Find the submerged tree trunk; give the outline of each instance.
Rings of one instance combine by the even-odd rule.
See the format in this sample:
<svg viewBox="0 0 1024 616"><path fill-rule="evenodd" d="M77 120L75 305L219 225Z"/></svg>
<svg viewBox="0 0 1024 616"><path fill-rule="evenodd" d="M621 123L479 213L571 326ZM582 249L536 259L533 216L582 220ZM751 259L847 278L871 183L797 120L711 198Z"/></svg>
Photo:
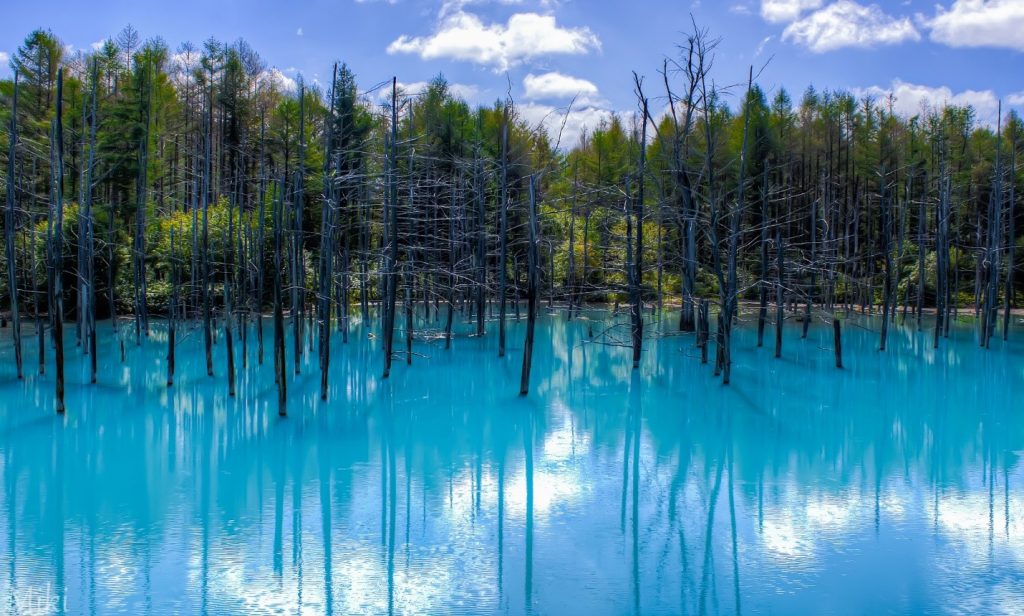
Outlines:
<svg viewBox="0 0 1024 616"><path fill-rule="evenodd" d="M5 235L8 287L10 297L11 315L16 366L18 379L23 379L23 365L21 331L18 297L18 289L16 265L15 238L15 226L16 200L15 181L18 133L17 134L18 70L14 75L12 102L9 133L8 168L6 184Z"/></svg>
<svg viewBox="0 0 1024 616"><path fill-rule="evenodd" d="M265 155L264 147L265 141L265 118L261 112L260 124L259 167L258 189L259 193L257 245L256 282L254 291L256 314L257 357L257 364L262 366L264 358L263 308L263 302L265 287L264 269L265 261L265 231L266 223L265 212L266 190Z"/></svg>
<svg viewBox="0 0 1024 616"><path fill-rule="evenodd" d="M387 164L388 182L387 180L386 215L384 226L388 229L386 247L385 293L384 322L383 326L385 363L383 378L389 378L392 363L397 275L398 240L397 235L397 130L398 118L397 79L393 77L392 88L391 120L389 152Z"/></svg>
<svg viewBox="0 0 1024 616"><path fill-rule="evenodd" d="M834 348L835 362L836 368L843 369L842 356L841 331L841 324L838 318L833 317Z"/></svg>
<svg viewBox="0 0 1024 616"><path fill-rule="evenodd" d="M880 338L880 350L885 351L887 342L890 316L890 308L892 304L893 264L891 246L892 225L891 200L886 169L883 164L881 176L881 201L882 219L881 223L882 247L884 258L883 299L883 309Z"/></svg>
<svg viewBox="0 0 1024 616"><path fill-rule="evenodd" d="M765 157L764 164L761 197L760 261L759 302L757 332L757 344L759 348L763 346L764 332L767 318L768 290L769 283L768 278L768 215L768 159Z"/></svg>
<svg viewBox="0 0 1024 616"><path fill-rule="evenodd" d="M202 229L201 263L202 271L202 293L205 357L208 376L213 376L212 335L212 323L209 274L209 233L208 216L211 175L213 106L211 86L206 103L207 111L204 129L204 153L202 185L201 191Z"/></svg>
<svg viewBox="0 0 1024 616"><path fill-rule="evenodd" d="M81 217L84 221L84 239L79 242L85 248L81 251L83 258L79 268L85 270L83 277L84 283L80 292L79 302L85 304L80 317L84 320L84 330L90 365L90 383L94 385L97 381L96 307L95 252L94 234L95 222L92 206L93 196L93 172L95 167L96 137L98 122L97 110L98 100L98 59L94 58L93 63L91 91L91 111L89 125L88 157L85 166L82 184L82 213ZM112 268L112 264L107 265Z"/></svg>
<svg viewBox="0 0 1024 616"><path fill-rule="evenodd" d="M501 150L501 182L499 199L500 219L499 237L500 245L500 251L498 265L499 282L498 286L499 304L499 340L498 357L504 357L506 344L506 282L508 225L507 216L508 203L507 162L508 132L508 110L506 105L503 116L502 127Z"/></svg>
<svg viewBox="0 0 1024 616"><path fill-rule="evenodd" d="M776 307L775 330L775 358L781 358L783 337L782 335L783 331L785 303L784 286L784 246L782 240L781 228L776 228L776 243L777 275L775 287L776 287Z"/></svg>
<svg viewBox="0 0 1024 616"><path fill-rule="evenodd" d="M631 277L631 305L633 360L633 369L639 368L642 351L643 331L644 327L642 305L643 249L643 232L646 162L646 145L648 110L648 104L646 99L642 97L641 84L639 77L634 72L634 78L641 97L641 124L640 147L638 166L638 188L636 198L633 202L632 212L627 212L627 217L636 216L636 246L635 255Z"/></svg>
<svg viewBox="0 0 1024 616"><path fill-rule="evenodd" d="M167 359L167 386L172 387L174 382L175 362L176 315L178 300L178 294L177 287L178 283L177 276L177 266L175 262L175 231L173 227L170 230L170 265L171 293L168 317L168 336Z"/></svg>
<svg viewBox="0 0 1024 616"><path fill-rule="evenodd" d="M300 374L303 349L303 319L305 315L305 294L304 243L303 220L304 215L305 133L305 95L304 84L300 84L299 93L299 139L298 168L295 174L293 213L294 219L294 235L292 243L291 294L292 303L291 310L294 352L293 360L295 375Z"/></svg>
<svg viewBox="0 0 1024 616"><path fill-rule="evenodd" d="M274 361L275 380L278 392L278 408L280 416L285 416L287 412L287 397L285 343L285 332L282 302L282 282L281 278L282 260L282 235L285 181L283 177L278 182L274 211L273 248L274 277L273 284Z"/></svg>
<svg viewBox="0 0 1024 616"><path fill-rule="evenodd" d="M145 88L145 96L140 91L140 98L145 100L142 116L143 130L140 141L136 190L137 200L134 251L135 320L136 344L140 344L143 331L148 337L149 331L147 308L147 297L145 247L145 220L148 180L147 176L148 166L148 149L150 133L150 113L152 82L147 88L147 78L151 83L152 79L147 68L140 84L140 90Z"/></svg>
<svg viewBox="0 0 1024 616"><path fill-rule="evenodd" d="M520 396L528 395L534 342L534 335L537 313L538 258L537 246L538 242L538 232L536 182L535 176L529 176L529 202L530 206L528 228L529 241L528 256L528 270L527 293L528 311L522 370L521 375Z"/></svg>
<svg viewBox="0 0 1024 616"><path fill-rule="evenodd" d="M63 68L58 70L56 97L56 113L54 121L52 146L55 165L53 171L55 220L50 249L53 275L51 308L53 312L52 319L52 336L55 350L56 392L56 411L62 415L65 411L65 401L63 319L63 290L62 286L63 270L63 180L64 176L63 129Z"/></svg>
<svg viewBox="0 0 1024 616"><path fill-rule="evenodd" d="M1016 231L1015 222L1015 203L1016 197L1015 193L1016 181L1016 124L1013 124L1010 139L1011 156L1009 168L1011 172L1008 191L1007 210L1007 253L1006 274L1004 288L1003 341L1008 340L1013 302L1014 288Z"/></svg>

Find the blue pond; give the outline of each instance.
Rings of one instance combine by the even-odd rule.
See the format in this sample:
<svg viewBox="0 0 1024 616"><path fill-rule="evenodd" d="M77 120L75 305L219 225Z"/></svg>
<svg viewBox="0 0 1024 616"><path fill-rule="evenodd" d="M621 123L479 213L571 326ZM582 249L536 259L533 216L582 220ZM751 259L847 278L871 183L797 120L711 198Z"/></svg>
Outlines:
<svg viewBox="0 0 1024 616"><path fill-rule="evenodd" d="M334 337L329 402L320 402L316 352L308 353L300 376L289 373L289 417L278 418L267 322L267 363L257 367L254 335L249 335L248 368L239 367L237 397L227 396L223 340L215 347L216 378L205 376L201 329L180 331L176 383L166 388L166 327L158 323L140 347L128 336L124 363L110 323L100 323L99 383L88 385L87 364L68 329L67 415L54 414L52 363L43 377L36 374L35 339L26 337L26 379L16 380L8 328L0 340L0 612L92 614L449 613L482 614L736 614L1021 613L1024 609L1024 347L1020 334L979 350L972 328L960 326L933 351L930 332L897 326L886 352L878 352L877 322L854 319L844 328L845 370L833 367L831 326L816 324L802 341L798 324L787 324L782 360L769 345L758 350L750 322L738 331L732 385L725 388L699 360L692 336L671 333L676 316L665 314L662 335L648 339L640 371L632 371L623 317L596 312L581 320L546 314L538 325L532 393L517 397L524 322L510 323L508 356L498 359L495 322L485 338L470 337L472 325L461 322L450 352L439 340L417 339L412 367L399 357L391 378L383 381L380 342L369 325L354 324L348 345Z"/></svg>

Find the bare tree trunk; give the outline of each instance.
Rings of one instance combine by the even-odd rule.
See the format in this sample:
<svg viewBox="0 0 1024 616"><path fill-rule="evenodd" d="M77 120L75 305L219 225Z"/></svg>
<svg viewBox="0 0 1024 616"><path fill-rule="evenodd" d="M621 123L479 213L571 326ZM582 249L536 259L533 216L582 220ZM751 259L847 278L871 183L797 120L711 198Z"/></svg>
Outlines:
<svg viewBox="0 0 1024 616"><path fill-rule="evenodd" d="M15 182L18 134L17 129L18 71L15 69L9 135L8 171L6 181L5 237L7 264L8 287L10 296L11 314L16 367L18 380L23 378L23 366L21 328L18 301L18 288L16 267L15 236L15 227L16 197Z"/></svg>
<svg viewBox="0 0 1024 616"><path fill-rule="evenodd" d="M881 209L882 219L881 223L882 245L885 267L883 282L883 309L880 339L880 350L884 352L886 348L892 299L893 273L892 275L893 264L891 252L892 218L891 209L891 196L889 191L887 170L883 163L881 175Z"/></svg>
<svg viewBox="0 0 1024 616"><path fill-rule="evenodd" d="M1016 124L1012 124L1013 131L1010 136L1011 158L1009 167L1011 171L1008 193L1007 218L1007 254L1006 275L1004 289L1003 340L1008 340L1014 291L1015 257L1015 246L1016 240L1015 219L1016 155Z"/></svg>
<svg viewBox="0 0 1024 616"><path fill-rule="evenodd" d="M775 341L775 358L781 358L783 336L782 335L783 331L785 302L784 285L784 267L785 263L784 250L785 250L782 239L781 227L776 227L776 258L777 262L776 295Z"/></svg>
<svg viewBox="0 0 1024 616"><path fill-rule="evenodd" d="M226 264L223 283L224 293L224 319L223 323L226 346L226 354L228 389L229 397L235 397L235 364L233 334L232 328L233 324L232 286L233 268L233 256L234 208L231 204L228 212L229 216L227 234L223 244L226 255Z"/></svg>
<svg viewBox="0 0 1024 616"><path fill-rule="evenodd" d="M329 107L325 137L325 149L323 171L323 196L325 201L321 216L320 262L318 302L320 377L320 399L326 402L328 395L328 380L330 361L330 333L332 281L333 277L332 267L334 260L334 229L337 203L332 172L332 132L334 123L335 95L337 76L337 65L335 63L332 76L332 83L329 95Z"/></svg>
<svg viewBox="0 0 1024 616"><path fill-rule="evenodd" d="M176 315L178 300L178 290L177 267L175 259L175 230L172 226L170 230L170 265L171 293L168 317L168 337L167 360L167 387L172 387L174 382L175 362Z"/></svg>
<svg viewBox="0 0 1024 616"><path fill-rule="evenodd" d="M94 58L93 63L91 93L91 109L89 131L89 151L82 184L83 198L84 241L80 238L80 244L84 244L84 262L79 266L85 269L83 291L85 308L82 315L85 321L84 329L88 353L90 357L90 383L95 384L97 380L96 308L95 253L94 233L95 223L92 207L93 195L93 171L95 167L96 139L98 120L97 112L98 88L98 61ZM84 301L80 296L79 302ZM108 267L114 267L110 263Z"/></svg>
<svg viewBox="0 0 1024 616"><path fill-rule="evenodd" d="M761 197L760 269L759 292L759 301L757 339L757 346L762 348L767 316L768 290L768 230L769 214L768 209L769 205L768 184L768 160L766 156L764 163Z"/></svg>
<svg viewBox="0 0 1024 616"><path fill-rule="evenodd" d="M507 158L509 114L506 101L502 123L501 158L501 181L499 210L500 208L500 227L499 231L500 251L498 266L499 280L498 290L499 296L499 342L498 357L504 357L506 345L506 279L508 231L507 211L508 207Z"/></svg>
<svg viewBox="0 0 1024 616"><path fill-rule="evenodd" d="M384 341L385 366L383 378L389 378L392 360L397 272L398 241L397 234L397 126L398 120L397 97L397 79L393 77L392 92L390 143L387 169L388 179L384 226L389 229L386 240L387 255L385 273Z"/></svg>
<svg viewBox="0 0 1024 616"><path fill-rule="evenodd" d="M53 276L51 310L53 310L52 323L52 336L55 349L56 379L56 411L60 414L65 413L65 400L63 318L63 290L62 285L63 269L63 190L64 167L63 138L63 68L58 70L56 100L56 114L54 122L52 147L54 151L55 168L53 172L55 220L54 229L51 239L51 251Z"/></svg>
<svg viewBox="0 0 1024 616"><path fill-rule="evenodd" d="M298 169L295 176L294 199L293 211L294 215L294 235L292 244L291 293L292 304L291 311L293 330L294 356L294 371L296 375L300 374L303 349L303 323L305 304L304 237L303 229L304 203L304 190L305 122L305 97L304 84L300 84L299 95L299 140Z"/></svg>
<svg viewBox="0 0 1024 616"><path fill-rule="evenodd" d="M282 284L281 277L282 261L281 256L285 182L283 175L278 183L274 215L273 259L274 265L273 296L274 346L274 363L275 379L278 391L279 416L287 415L287 396L285 344L285 333L282 303Z"/></svg>
<svg viewBox="0 0 1024 616"><path fill-rule="evenodd" d="M202 224L202 247L201 252L202 282L202 292L205 356L208 376L213 376L212 337L209 270L209 234L208 215L211 178L213 104L212 99L212 85L206 102L207 108L206 120L204 128L204 167L201 192Z"/></svg>
<svg viewBox="0 0 1024 616"><path fill-rule="evenodd" d="M643 327L642 295L643 257L643 230L646 164L646 145L648 110L647 99L642 97L641 80L634 72L634 79L638 94L641 99L641 124L640 147L638 166L638 189L632 212L627 212L627 217L636 216L636 245L635 256L631 278L631 305L633 356L633 369L639 368L642 351Z"/></svg>
<svg viewBox="0 0 1024 616"><path fill-rule="evenodd" d="M263 301L265 286L264 272L265 260L265 216L266 186L265 161L265 116L261 112L259 155L260 159L258 185L259 195L257 244L256 282L254 291L256 314L257 364L262 366L264 357L263 312Z"/></svg>
<svg viewBox="0 0 1024 616"><path fill-rule="evenodd" d="M833 317L834 350L836 368L843 369L842 356L841 329L841 324L838 318Z"/></svg>
<svg viewBox="0 0 1024 616"><path fill-rule="evenodd" d="M136 345L140 344L143 331L148 337L149 331L148 316L146 311L147 295L145 253L145 221L148 180L148 146L150 134L150 113L152 86L152 78L147 67L143 73L140 89L146 88L143 118L144 129L141 138L139 152L139 165L136 189L137 202L134 249L135 275L134 279L135 293L135 313Z"/></svg>
<svg viewBox="0 0 1024 616"><path fill-rule="evenodd" d="M529 232L527 296L528 310L527 323L520 388L520 396L526 396L529 392L530 378L534 341L534 335L537 313L538 253L537 255L538 232L536 185L536 176L530 176L529 183Z"/></svg>

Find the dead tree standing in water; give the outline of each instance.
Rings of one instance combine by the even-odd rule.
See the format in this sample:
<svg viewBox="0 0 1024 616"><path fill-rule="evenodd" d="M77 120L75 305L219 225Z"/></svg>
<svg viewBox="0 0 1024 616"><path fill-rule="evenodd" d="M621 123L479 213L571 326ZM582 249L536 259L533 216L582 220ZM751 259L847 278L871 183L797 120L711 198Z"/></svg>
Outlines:
<svg viewBox="0 0 1024 616"><path fill-rule="evenodd" d="M63 319L62 281L63 275L63 180L64 176L63 157L63 68L58 70L56 92L56 114L54 119L51 146L53 151L54 167L52 172L53 180L53 206L55 210L55 220L51 237L49 250L52 261L52 278L50 307L52 311L52 338L55 349L56 377L56 411L60 414L65 413L65 403Z"/></svg>
<svg viewBox="0 0 1024 616"><path fill-rule="evenodd" d="M631 212L627 212L627 216L634 216L636 220L636 247L630 279L631 283L630 287L632 327L633 369L639 368L642 350L643 328L642 289L643 263L643 233L646 163L646 149L648 113L648 102L642 91L642 80L634 72L634 80L641 108L641 125L638 167L638 188Z"/></svg>
<svg viewBox="0 0 1024 616"><path fill-rule="evenodd" d="M15 202L16 198L15 181L17 146L17 113L18 91L18 71L14 70L13 93L9 135L8 171L6 181L5 236L8 284L10 299L15 357L18 379L23 379L23 363L20 318L19 312L15 244Z"/></svg>
<svg viewBox="0 0 1024 616"><path fill-rule="evenodd" d="M500 249L498 266L499 282L498 286L499 302L499 342L498 357L504 357L506 344L506 294L507 263L508 223L507 217L508 201L508 179L507 175L508 141L508 123L509 119L508 102L503 110L501 144L501 182L499 199L500 221L499 233Z"/></svg>
<svg viewBox="0 0 1024 616"><path fill-rule="evenodd" d="M397 197L398 191L397 159L398 115L397 78L392 79L390 137L387 160L387 172L384 225L387 230L386 240L385 277L385 294L383 327L385 363L383 378L388 378L391 370L393 347L397 277L398 243Z"/></svg>
<svg viewBox="0 0 1024 616"><path fill-rule="evenodd" d="M274 275L273 286L274 362L275 380L278 391L279 416L287 415L287 397L285 343L285 332L282 302L282 279L281 275L282 261L281 256L285 182L283 177L278 181L273 216L273 251Z"/></svg>
<svg viewBox="0 0 1024 616"><path fill-rule="evenodd" d="M529 238L528 257L528 269L527 296L528 308L527 321L520 389L520 396L528 395L534 342L534 334L537 312L538 265L538 240L537 201L536 192L536 177L531 175L529 179L529 211L528 234Z"/></svg>

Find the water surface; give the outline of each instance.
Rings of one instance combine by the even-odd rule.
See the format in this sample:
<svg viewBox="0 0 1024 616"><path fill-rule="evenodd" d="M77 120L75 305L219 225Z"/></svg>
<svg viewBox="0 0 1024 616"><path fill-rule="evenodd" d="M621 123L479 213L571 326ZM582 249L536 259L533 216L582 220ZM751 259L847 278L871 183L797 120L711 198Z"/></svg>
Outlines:
<svg viewBox="0 0 1024 616"><path fill-rule="evenodd" d="M979 350L970 327L958 328L934 351L930 333L897 327L886 352L878 352L877 323L860 319L845 326L845 370L834 369L830 326L816 324L803 341L797 324L787 325L782 360L757 345L749 324L737 336L732 386L724 387L700 361L691 335L665 335L648 339L641 370L632 371L626 330L596 312L583 321L547 314L538 326L532 395L517 395L524 323L510 324L508 356L497 358L495 322L486 338L470 337L474 325L461 322L450 352L441 341L417 340L412 367L399 357L390 380L381 380L382 356L371 326L354 325L348 345L334 338L329 401L320 402L316 352L309 353L298 376L289 373L290 415L278 418L268 331L267 364L258 367L251 333L247 369L238 357L238 395L228 397L223 343L215 347L216 378L206 377L200 329L181 331L176 385L166 388L166 331L160 323L140 347L128 336L124 364L109 322L101 325L99 383L88 386L87 364L68 329L67 415L54 415L52 368L37 376L34 338L26 338L26 379L16 380L8 330L0 344L0 612L94 614L430 613L501 614L734 614L999 613L1024 611L1024 402L1024 346L1019 337Z"/></svg>

